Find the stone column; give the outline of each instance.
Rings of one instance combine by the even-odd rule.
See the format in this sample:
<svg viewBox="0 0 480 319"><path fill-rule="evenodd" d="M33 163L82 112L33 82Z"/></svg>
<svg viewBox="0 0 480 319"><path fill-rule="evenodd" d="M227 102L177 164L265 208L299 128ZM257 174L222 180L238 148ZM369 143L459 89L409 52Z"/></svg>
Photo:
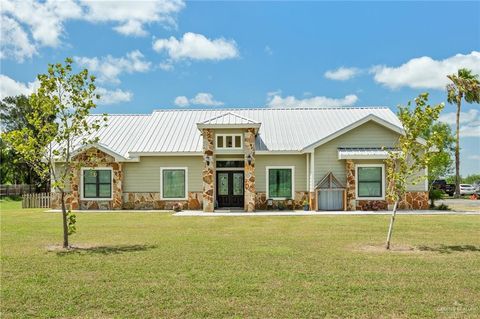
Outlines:
<svg viewBox="0 0 480 319"><path fill-rule="evenodd" d="M203 129L202 133L203 137L203 153L204 159L203 176L203 212L214 212L214 200L215 178L215 171L214 148L214 133L212 129Z"/></svg>
<svg viewBox="0 0 480 319"><path fill-rule="evenodd" d="M346 160L346 199L347 203L346 204L347 210L351 211L352 210L356 210L356 191L355 187L356 181L355 166L353 161L351 160Z"/></svg>
<svg viewBox="0 0 480 319"><path fill-rule="evenodd" d="M250 212L255 211L255 199L256 195L255 182L255 130L252 128L248 128L245 133L244 148L244 157L245 167L244 173L245 173L244 206L245 211Z"/></svg>
<svg viewBox="0 0 480 319"><path fill-rule="evenodd" d="M113 200L112 201L112 209L122 209L123 203L123 173L122 164L120 163L111 163L110 166L112 167L113 171L113 183L112 188L113 192L112 195Z"/></svg>

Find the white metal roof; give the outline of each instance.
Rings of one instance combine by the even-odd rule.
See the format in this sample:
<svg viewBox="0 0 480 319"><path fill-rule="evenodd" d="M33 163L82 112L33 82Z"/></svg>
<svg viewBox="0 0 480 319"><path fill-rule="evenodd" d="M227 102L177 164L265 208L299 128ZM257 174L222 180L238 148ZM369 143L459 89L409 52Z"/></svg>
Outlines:
<svg viewBox="0 0 480 319"><path fill-rule="evenodd" d="M126 158L141 154L154 153L202 153L202 136L196 125L201 123L218 124L245 124L252 122L261 125L258 132L256 145L257 151L304 151L309 147L316 147L316 143L330 139L343 132L368 120L372 120L398 131L402 130L400 122L396 116L389 108L369 107L362 108L302 108L288 109L266 108L244 109L180 110L158 110L149 115L109 115L108 126L99 130L94 136L99 136L99 144Z"/></svg>
<svg viewBox="0 0 480 319"><path fill-rule="evenodd" d="M239 115L232 112L227 112L197 124L210 125L232 125L243 124L247 125L254 124L262 124L260 123L255 121Z"/></svg>

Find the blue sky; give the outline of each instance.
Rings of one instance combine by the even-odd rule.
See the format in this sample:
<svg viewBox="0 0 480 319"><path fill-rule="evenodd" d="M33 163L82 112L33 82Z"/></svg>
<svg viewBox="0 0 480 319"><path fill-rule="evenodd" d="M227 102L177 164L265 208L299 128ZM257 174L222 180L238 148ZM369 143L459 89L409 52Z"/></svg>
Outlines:
<svg viewBox="0 0 480 319"><path fill-rule="evenodd" d="M346 106L389 106L395 111L398 104L404 104L423 91L430 91L431 103L445 101L445 75L460 67L468 67L480 74L480 2L182 2L177 0L129 3L87 2L73 0L38 2L31 0L18 1L4 0L2 4L2 27L1 96L30 92L36 88L35 76L46 71L46 64L61 61L68 56L74 57L79 66L88 67L98 78L97 85L104 98L98 104L97 112L120 113L147 113L160 108L277 107ZM462 116L462 174L480 173L480 106L465 104ZM440 120L452 124L454 107L447 104Z"/></svg>

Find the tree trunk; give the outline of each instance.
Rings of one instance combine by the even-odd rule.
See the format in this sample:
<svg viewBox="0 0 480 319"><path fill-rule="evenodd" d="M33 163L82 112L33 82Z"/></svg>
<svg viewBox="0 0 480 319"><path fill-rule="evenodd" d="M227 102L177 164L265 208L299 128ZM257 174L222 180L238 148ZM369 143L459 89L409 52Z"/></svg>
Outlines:
<svg viewBox="0 0 480 319"><path fill-rule="evenodd" d="M389 250L391 246L391 239L393 231L393 228L395 220L397 209L399 201L397 200L396 199L392 213L389 227L387 236L386 249Z"/></svg>
<svg viewBox="0 0 480 319"><path fill-rule="evenodd" d="M459 132L461 105L461 101L462 97L460 94L457 99L456 125L456 137L455 158L455 174L456 172L455 179L455 198L459 198L460 196L460 156L459 152L460 148L459 143Z"/></svg>
<svg viewBox="0 0 480 319"><path fill-rule="evenodd" d="M62 209L63 229L63 248L67 248L69 247L68 234L68 229L67 214L65 202L65 195L64 191L61 191L61 203Z"/></svg>

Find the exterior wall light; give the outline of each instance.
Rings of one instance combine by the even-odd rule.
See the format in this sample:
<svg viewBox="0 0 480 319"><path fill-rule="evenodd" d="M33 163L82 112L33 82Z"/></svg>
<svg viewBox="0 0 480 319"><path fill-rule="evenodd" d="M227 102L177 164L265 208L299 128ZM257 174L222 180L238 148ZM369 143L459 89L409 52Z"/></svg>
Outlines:
<svg viewBox="0 0 480 319"><path fill-rule="evenodd" d="M253 158L251 154L248 154L247 158L247 162L249 166L253 163L252 162Z"/></svg>

